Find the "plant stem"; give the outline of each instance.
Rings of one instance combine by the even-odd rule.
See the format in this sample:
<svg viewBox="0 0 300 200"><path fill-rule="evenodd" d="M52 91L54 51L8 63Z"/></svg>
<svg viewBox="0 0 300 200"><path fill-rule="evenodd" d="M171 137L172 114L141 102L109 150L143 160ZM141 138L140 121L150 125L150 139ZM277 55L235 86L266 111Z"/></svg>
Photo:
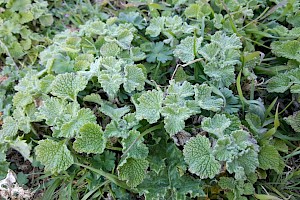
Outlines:
<svg viewBox="0 0 300 200"><path fill-rule="evenodd" d="M136 142L147 134L156 130L163 128L163 124L161 123L157 125L150 128L146 130L137 137L127 149L123 154L121 157L124 157L129 151Z"/></svg>
<svg viewBox="0 0 300 200"><path fill-rule="evenodd" d="M118 177L114 175L103 171L104 170L96 169L95 168L79 163L73 163L76 165L83 167L92 171L102 176L103 176L112 182L121 187L127 190L131 191L133 190L129 187L128 187L126 183L118 179Z"/></svg>

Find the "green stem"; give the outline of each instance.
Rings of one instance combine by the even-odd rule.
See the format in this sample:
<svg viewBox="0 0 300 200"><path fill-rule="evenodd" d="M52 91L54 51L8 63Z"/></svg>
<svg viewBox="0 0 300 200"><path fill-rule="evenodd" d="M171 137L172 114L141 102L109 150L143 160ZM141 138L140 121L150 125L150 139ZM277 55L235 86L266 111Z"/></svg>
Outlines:
<svg viewBox="0 0 300 200"><path fill-rule="evenodd" d="M266 75L273 76L278 74L278 72L288 70L290 70L294 68L294 66L282 65L282 66L266 67L257 66L254 68L255 74L262 74Z"/></svg>
<svg viewBox="0 0 300 200"><path fill-rule="evenodd" d="M126 155L136 142L147 134L159 129L163 128L163 124L161 123L157 125L150 128L146 130L137 137L131 144L123 154L122 157L124 157Z"/></svg>
<svg viewBox="0 0 300 200"><path fill-rule="evenodd" d="M279 115L280 115L288 109L286 108L289 108L292 104L294 101L293 99L280 113L279 111Z"/></svg>
<svg viewBox="0 0 300 200"><path fill-rule="evenodd" d="M158 71L160 67L160 63L161 64L159 61L156 67L154 75L154 79L157 80L158 76L157 78Z"/></svg>
<svg viewBox="0 0 300 200"><path fill-rule="evenodd" d="M82 164L78 163L73 163L78 166L83 167L92 171L102 176L103 176L112 182L121 187L127 190L131 191L133 190L129 187L128 187L126 183L118 179L118 177L114 175L103 171L99 169L96 169L92 167Z"/></svg>
<svg viewBox="0 0 300 200"><path fill-rule="evenodd" d="M118 151L122 151L122 148L120 147L106 147L106 149Z"/></svg>
<svg viewBox="0 0 300 200"><path fill-rule="evenodd" d="M233 19L229 10L227 6L223 0L221 0L221 2L229 17L229 21L232 29L234 33L238 36L240 36L240 34L239 34L235 25Z"/></svg>

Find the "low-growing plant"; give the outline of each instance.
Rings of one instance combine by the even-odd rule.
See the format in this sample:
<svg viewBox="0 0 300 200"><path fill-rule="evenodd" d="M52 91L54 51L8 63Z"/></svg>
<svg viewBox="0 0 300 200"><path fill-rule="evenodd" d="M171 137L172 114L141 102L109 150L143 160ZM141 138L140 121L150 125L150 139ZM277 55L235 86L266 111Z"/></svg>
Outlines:
<svg viewBox="0 0 300 200"><path fill-rule="evenodd" d="M131 3L142 8L149 7L147 15L137 8L129 6L128 10L110 13L110 18L96 18L86 21L75 30L69 29L55 35L50 45L40 52L38 60L42 70L30 69L14 88L16 92L12 98L12 114L4 118L0 136L0 150L1 175L5 175L9 166L6 160L6 152L11 148L19 151L26 160L44 167L45 175L41 177L47 180L47 189L44 193L44 199L92 199L99 198L128 199L143 196L147 199L184 199L214 197L241 200L255 197L259 199L267 198L258 183L264 183L285 173L286 160L280 155L289 153L287 143L278 136L280 131L284 131L287 124L281 120L276 100L269 102L257 97L255 68L263 62L263 52L256 50L257 46L266 46L257 35L252 38L251 34L262 33L252 20L254 15L258 15L267 4L259 1L234 3L233 1L200 1L195 2L183 1L168 1L164 3ZM297 93L297 69L272 77L267 86L268 92L284 92L289 89L293 93ZM295 52L289 52L288 45L297 46L297 40L285 41L273 41L271 47L275 55L287 58L299 62ZM285 119L297 133L299 132L298 113ZM282 12L281 7L277 10L262 16L275 20L278 13ZM295 23L292 19L295 13L291 11L285 20ZM286 33L294 37L292 29ZM170 6L177 8L173 13ZM261 71L268 69L262 65ZM114 5L107 2L108 7ZM276 79L282 79L280 83Z"/></svg>

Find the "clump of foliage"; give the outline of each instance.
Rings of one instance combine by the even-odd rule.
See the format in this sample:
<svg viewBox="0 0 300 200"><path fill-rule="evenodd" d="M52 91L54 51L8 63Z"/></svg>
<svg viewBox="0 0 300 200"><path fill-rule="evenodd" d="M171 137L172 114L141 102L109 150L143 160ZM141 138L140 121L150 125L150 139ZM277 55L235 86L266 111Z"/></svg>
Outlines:
<svg viewBox="0 0 300 200"><path fill-rule="evenodd" d="M274 76L264 86L268 92L291 93L295 102L299 101L299 53L297 43L299 37L296 19L299 5L289 0L289 10L284 10L283 5L262 1L172 1L161 3L131 2L127 3L95 2L94 6L103 7L103 14L78 24L76 29L67 29L54 35L51 44L39 52L38 66L28 70L14 87L15 93L11 100L12 112L5 117L0 132L0 174L4 176L9 166L5 156L10 149L14 149L34 165L44 169L45 177L50 177L49 186L43 195L46 200L55 190L59 191L54 198L83 199L100 198L128 199L142 195L147 199L187 199L199 197L213 197L217 194L222 198L238 200L256 197L260 199L273 197L262 192L263 183L285 173L286 159L298 154L298 150L283 157L295 145L289 141L288 129L299 133L299 112L283 117L279 115L279 106L275 106L276 102L257 83L262 74L267 78ZM288 71L276 75L266 66L272 64L280 71ZM293 28L289 30L279 23L289 23ZM40 1L33 3L28 0L28 9ZM8 1L7 8L12 10L11 1ZM286 193L282 194L277 190L277 195L285 197ZM287 67L278 66L287 61ZM259 21L268 18L264 24ZM272 41L267 44L265 37ZM268 11L270 5L276 6ZM270 47L273 51L267 54Z"/></svg>

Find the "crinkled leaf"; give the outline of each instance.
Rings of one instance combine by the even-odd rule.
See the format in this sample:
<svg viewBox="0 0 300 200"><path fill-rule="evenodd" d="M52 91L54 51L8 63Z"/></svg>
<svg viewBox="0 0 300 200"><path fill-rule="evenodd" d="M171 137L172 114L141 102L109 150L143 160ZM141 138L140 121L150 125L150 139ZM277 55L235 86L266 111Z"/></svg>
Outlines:
<svg viewBox="0 0 300 200"><path fill-rule="evenodd" d="M121 70L121 65L123 64L123 60L119 59L116 59L116 58L112 56L107 56L109 57L101 57L99 61L99 65L101 66L101 69L107 73L110 72L114 73L122 71ZM101 72L100 73L101 75Z"/></svg>
<svg viewBox="0 0 300 200"><path fill-rule="evenodd" d="M169 81L169 86L167 90L167 94L170 95L175 95L179 97L181 99L183 99L194 95L194 89L192 85L188 82L187 81L181 82L175 82L174 80L170 80L172 81Z"/></svg>
<svg viewBox="0 0 300 200"><path fill-rule="evenodd" d="M68 122L63 124L60 131L56 132L53 133L53 136L56 137L60 137L71 138L75 136L78 132L81 127L85 124L89 122L94 123L96 123L96 118L94 114L90 109L86 108L83 108L79 110L76 115L72 117L72 119Z"/></svg>
<svg viewBox="0 0 300 200"><path fill-rule="evenodd" d="M247 113L245 117L245 121L246 120L248 124L250 129L256 134L260 134L264 132L265 132L266 129L262 128L262 124L261 119L258 115L251 113Z"/></svg>
<svg viewBox="0 0 300 200"><path fill-rule="evenodd" d="M274 146L267 144L266 144L261 147L258 157L259 161L259 166L260 168L265 170L270 169L274 169L277 173L281 173L283 170L284 163L283 160L278 152Z"/></svg>
<svg viewBox="0 0 300 200"><path fill-rule="evenodd" d="M137 47L131 47L130 50L130 58L134 61L140 61L145 59L146 58L146 54L142 51L141 52L141 48Z"/></svg>
<svg viewBox="0 0 300 200"><path fill-rule="evenodd" d="M130 132L129 130L129 136L126 138L122 140L123 152L126 152L129 147L131 146L131 147L127 154L126 155L127 158L144 159L146 158L149 152L148 147L143 143L144 139L142 138L137 139L140 135L140 133L139 132L135 130L131 130ZM134 143L134 145L132 146L131 145ZM134 141L137 140L136 142Z"/></svg>
<svg viewBox="0 0 300 200"><path fill-rule="evenodd" d="M241 195L249 195L254 194L255 190L252 184L250 183L245 183L244 181L238 180L233 179L235 178L229 177L221 177L218 183L219 186L223 189L229 190L233 192L233 197L232 199L240 200L244 199L248 199L245 197Z"/></svg>
<svg viewBox="0 0 300 200"><path fill-rule="evenodd" d="M203 1L201 1L197 4L191 4L185 9L184 13L187 18L194 18L198 20L202 19L202 17L204 17L210 14L211 12L211 8L208 3L203 3Z"/></svg>
<svg viewBox="0 0 300 200"><path fill-rule="evenodd" d="M45 77L41 78L39 82L38 81L38 86L40 91L45 94L49 94L47 93L51 92L51 85L54 80L55 80L55 76L50 74L46 75Z"/></svg>
<svg viewBox="0 0 300 200"><path fill-rule="evenodd" d="M130 33L130 31L126 29L120 32L119 33L116 39L117 44L122 48L125 49L129 49L132 41L134 37L132 33L131 31Z"/></svg>
<svg viewBox="0 0 300 200"><path fill-rule="evenodd" d="M42 24L40 25L47 26L51 26L53 24L54 20L53 16L50 14L46 14L48 15L44 15L40 17L39 18L39 22Z"/></svg>
<svg viewBox="0 0 300 200"><path fill-rule="evenodd" d="M203 130L213 134L219 138L220 138L223 136L224 130L230 126L231 122L224 114L216 114L212 117L214 118L206 117L202 120L201 126Z"/></svg>
<svg viewBox="0 0 300 200"><path fill-rule="evenodd" d="M33 102L33 98L32 95L26 92L21 92L22 91L15 93L15 94L13 98L13 105L16 107L24 107L29 104Z"/></svg>
<svg viewBox="0 0 300 200"><path fill-rule="evenodd" d="M206 84L202 84L200 85L195 85L195 99L198 104L202 109L209 110L216 112L220 110L223 106L224 103L222 98L216 98L216 97L211 95L212 91L212 88Z"/></svg>
<svg viewBox="0 0 300 200"><path fill-rule="evenodd" d="M120 86L124 81L123 77L120 74L116 73L113 74L105 72L101 72L98 77L98 80L101 85L103 89L108 95L110 98L114 98L119 90Z"/></svg>
<svg viewBox="0 0 300 200"><path fill-rule="evenodd" d="M87 123L81 127L79 133L79 135L75 137L76 140L74 141L73 146L76 151L80 153L92 153L99 154L103 153L104 150L106 146L106 139L103 135L102 127L97 124L91 123Z"/></svg>
<svg viewBox="0 0 300 200"><path fill-rule="evenodd" d="M147 199L185 199L188 193L192 197L197 197L204 196L204 193L202 189L202 183L200 179L196 179L186 174L184 174L186 167L182 153L175 145L173 142L167 142L166 138L162 138L156 145L150 146L150 150L148 158L150 165L151 170L146 176L145 180L138 186L138 190L140 194L144 194Z"/></svg>
<svg viewBox="0 0 300 200"><path fill-rule="evenodd" d="M147 160L141 159L128 158L122 162L118 167L118 174L120 179L126 181L127 185L133 188L140 184L144 179L146 174L146 169L147 169L149 164Z"/></svg>
<svg viewBox="0 0 300 200"><path fill-rule="evenodd" d="M293 131L300 132L300 111L299 111L297 112L296 112L292 115L289 116L285 118L283 119L295 130Z"/></svg>
<svg viewBox="0 0 300 200"><path fill-rule="evenodd" d="M126 128L126 123L123 122L125 121L120 122L116 121L112 121L106 126L104 134L106 138L112 137L116 137L127 138L129 135L129 131L127 127Z"/></svg>
<svg viewBox="0 0 300 200"><path fill-rule="evenodd" d="M238 97L234 96L232 91L227 88L223 88L219 90L221 91L221 92L225 98L226 102L224 109L225 112L230 114L235 113L237 113L241 107Z"/></svg>
<svg viewBox="0 0 300 200"><path fill-rule="evenodd" d="M24 132L25 133L29 133L31 129L31 126L30 121L31 123L30 117L27 116L22 108L19 107L14 110L13 111L13 116L17 123L18 129Z"/></svg>
<svg viewBox="0 0 300 200"><path fill-rule="evenodd" d="M184 129L185 125L185 120L189 118L192 114L192 113L189 108L185 107L181 107L180 105L175 104L173 105L167 106L162 109L161 113L164 117L164 126L166 130L170 135L171 136Z"/></svg>
<svg viewBox="0 0 300 200"><path fill-rule="evenodd" d="M114 56L113 57L117 56L120 52L121 50L117 44L112 42L107 42L109 43L105 43L100 49L101 56L105 56L103 57L108 56L106 57L110 56Z"/></svg>
<svg viewBox="0 0 300 200"><path fill-rule="evenodd" d="M136 108L136 118L139 120L146 119L150 124L157 122L160 117L160 112L162 107L163 97L163 92L160 90L153 90L145 92L143 94L136 99L133 96L132 100Z"/></svg>
<svg viewBox="0 0 300 200"><path fill-rule="evenodd" d="M57 124L61 119L63 115L65 110L65 105L66 107L67 103L65 100L54 97L52 97L44 101L43 105L39 108L39 116L46 120L46 124L50 126L53 126Z"/></svg>
<svg viewBox="0 0 300 200"><path fill-rule="evenodd" d="M18 137L17 138L9 143L9 146L19 152L24 158L25 159L30 161L31 163L33 160L34 159L30 156L31 152L31 144L26 143L26 140L22 140L22 138Z"/></svg>
<svg viewBox="0 0 300 200"><path fill-rule="evenodd" d="M165 17L155 17L157 18L153 18L150 20L150 24L146 29L146 34L150 35L152 37L156 37L160 34L164 27L164 25Z"/></svg>
<svg viewBox="0 0 300 200"><path fill-rule="evenodd" d="M186 37L185 39L181 40L179 45L177 45L174 51L174 56L178 57L182 62L187 63L195 59L195 58L197 51L201 44L202 40L202 38Z"/></svg>
<svg viewBox="0 0 300 200"><path fill-rule="evenodd" d="M300 62L300 42L296 40L287 40L285 41L276 41L271 43L271 48L273 53L278 56L296 60L299 62Z"/></svg>
<svg viewBox="0 0 300 200"><path fill-rule="evenodd" d="M184 147L183 154L184 154L184 158L186 162L189 166L189 170L191 173L195 173L197 175L202 179L210 178L214 178L219 172L221 168L221 167L220 163L216 160L212 153L211 146L209 139L204 136L198 135L196 137L189 140Z"/></svg>
<svg viewBox="0 0 300 200"><path fill-rule="evenodd" d="M14 119L14 118L9 116L5 118L4 117L2 128L2 130L0 130L0 143L2 143L6 137L10 138L15 136L16 134L17 136L18 131L18 127L17 123Z"/></svg>
<svg viewBox="0 0 300 200"><path fill-rule="evenodd" d="M124 71L125 69L125 81L123 86L124 86L125 91L130 93L136 89L139 90L143 90L144 88L146 77L142 69L134 65L126 65Z"/></svg>
<svg viewBox="0 0 300 200"><path fill-rule="evenodd" d="M11 0L9 1L8 1L6 6L12 11L19 11L28 10L26 9L30 8L31 0L17 1L19 0Z"/></svg>
<svg viewBox="0 0 300 200"><path fill-rule="evenodd" d="M229 162L227 162L227 171L230 173L235 173L235 179L241 179L245 180L246 179L246 175L253 173L259 165L258 158L258 153L255 151L251 149L249 149L246 153L236 156L236 157L233 161Z"/></svg>
<svg viewBox="0 0 300 200"><path fill-rule="evenodd" d="M67 170L74 162L73 158L70 152L65 144L65 141L58 142L48 139L44 140L40 140L38 145L35 149L36 156L37 160L41 162L45 167L45 171L49 171L52 173L59 173L59 172Z"/></svg>
<svg viewBox="0 0 300 200"><path fill-rule="evenodd" d="M269 79L267 86L267 91L269 92L273 92L282 93L289 89L289 88L292 84L290 78L285 74L279 74Z"/></svg>
<svg viewBox="0 0 300 200"><path fill-rule="evenodd" d="M136 12L131 12L127 13L121 12L119 15L119 19L120 21L124 21L132 24L140 29L143 29L145 27L146 23L145 19L142 17L140 13Z"/></svg>
<svg viewBox="0 0 300 200"><path fill-rule="evenodd" d="M100 95L95 93L91 93L93 94L88 95L83 98L83 101L91 102L96 103L100 105L104 104L103 103L103 100L102 100Z"/></svg>
<svg viewBox="0 0 300 200"><path fill-rule="evenodd" d="M122 115L123 116L130 111L130 108L127 106L126 106L119 108L116 107L112 104L106 103L102 103L102 104L99 110L103 113L108 116L113 120L117 121L121 119Z"/></svg>
<svg viewBox="0 0 300 200"><path fill-rule="evenodd" d="M63 98L72 99L70 100L76 101L78 92L84 90L88 82L86 78L80 75L76 75L75 73L66 73L64 74L58 74L52 84L52 89L51 94L58 97Z"/></svg>

